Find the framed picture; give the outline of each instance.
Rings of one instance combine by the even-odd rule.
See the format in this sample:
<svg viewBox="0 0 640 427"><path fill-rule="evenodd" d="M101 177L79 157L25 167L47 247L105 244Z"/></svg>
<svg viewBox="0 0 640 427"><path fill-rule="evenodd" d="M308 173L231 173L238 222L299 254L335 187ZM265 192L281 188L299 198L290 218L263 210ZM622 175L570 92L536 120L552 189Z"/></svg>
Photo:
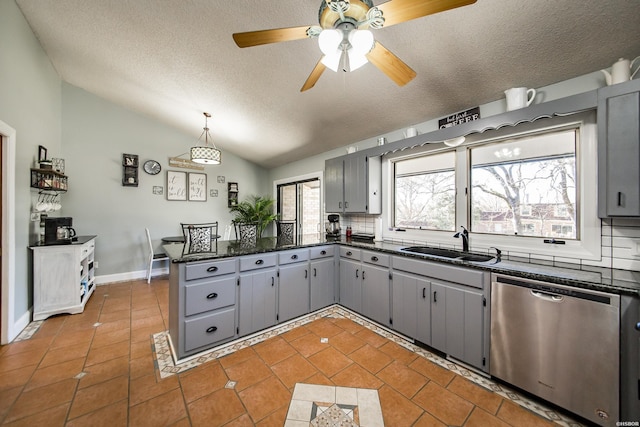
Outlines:
<svg viewBox="0 0 640 427"><path fill-rule="evenodd" d="M138 167L138 155L128 154L123 154L123 166L134 167Z"/></svg>
<svg viewBox="0 0 640 427"><path fill-rule="evenodd" d="M218 191L217 189L214 189L210 190L210 197L218 197Z"/></svg>
<svg viewBox="0 0 640 427"><path fill-rule="evenodd" d="M220 183L225 183L225 176L217 176L217 182Z"/></svg>
<svg viewBox="0 0 640 427"><path fill-rule="evenodd" d="M38 163L47 159L47 149L43 146L39 145L38 150Z"/></svg>
<svg viewBox="0 0 640 427"><path fill-rule="evenodd" d="M153 186L153 194L156 195L162 195L163 193L163 186Z"/></svg>
<svg viewBox="0 0 640 427"><path fill-rule="evenodd" d="M187 201L187 173L178 171L167 171L167 200L180 201Z"/></svg>
<svg viewBox="0 0 640 427"><path fill-rule="evenodd" d="M189 188L188 195L189 201L206 201L207 181L207 175L203 173L189 173Z"/></svg>

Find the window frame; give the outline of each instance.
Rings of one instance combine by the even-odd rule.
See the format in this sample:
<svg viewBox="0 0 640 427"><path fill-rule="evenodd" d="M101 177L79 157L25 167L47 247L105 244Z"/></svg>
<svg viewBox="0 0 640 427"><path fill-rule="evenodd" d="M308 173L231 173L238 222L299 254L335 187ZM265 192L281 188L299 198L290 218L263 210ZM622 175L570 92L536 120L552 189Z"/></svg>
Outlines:
<svg viewBox="0 0 640 427"><path fill-rule="evenodd" d="M456 148L445 147L441 144L427 144L423 146L387 154L383 158L383 202L385 207L382 218L383 232L383 239L394 242L419 243L436 246L461 248L461 242L453 237L453 233L446 231L420 230L414 229L399 230L393 228L395 208L395 172L394 163L407 158L450 151L455 151L456 187L456 231L461 226L468 228L471 216L470 191L470 173L471 167L469 147L490 143L512 138L573 128L578 128L579 141L576 145L576 167L578 176L576 202L580 217L578 235L580 240L567 240L564 245L546 244L543 237L478 234L471 232L470 239L471 250L481 252L495 246L512 255L526 257L533 255L543 258L561 257L570 260L581 259L601 262L601 222L597 215L597 174L583 172L597 170L597 135L596 114L593 110L567 116L540 119L533 121L468 135L464 143Z"/></svg>

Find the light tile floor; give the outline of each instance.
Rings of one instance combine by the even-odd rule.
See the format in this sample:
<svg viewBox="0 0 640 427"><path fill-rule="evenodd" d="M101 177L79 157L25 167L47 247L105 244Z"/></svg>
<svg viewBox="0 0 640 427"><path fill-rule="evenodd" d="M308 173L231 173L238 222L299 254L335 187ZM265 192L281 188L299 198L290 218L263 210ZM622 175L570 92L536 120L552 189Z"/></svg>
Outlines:
<svg viewBox="0 0 640 427"><path fill-rule="evenodd" d="M214 356L212 352L190 360L191 365L167 363L165 349L159 344L168 326L168 280L155 278L149 286L144 280L98 286L83 314L55 316L44 321L23 340L0 347L0 424L12 426L262 426L283 426L295 405L298 387L325 386L344 397L355 389L370 390L377 394L384 424L389 427L462 425L467 426L550 426L556 424L568 426L577 425L570 419L485 378L413 345L343 309L333 308L318 316L302 319L251 338L251 342L234 343ZM315 401L317 416L337 402L349 412L348 403L319 399ZM354 405L353 421L362 422L363 412L359 401Z"/></svg>

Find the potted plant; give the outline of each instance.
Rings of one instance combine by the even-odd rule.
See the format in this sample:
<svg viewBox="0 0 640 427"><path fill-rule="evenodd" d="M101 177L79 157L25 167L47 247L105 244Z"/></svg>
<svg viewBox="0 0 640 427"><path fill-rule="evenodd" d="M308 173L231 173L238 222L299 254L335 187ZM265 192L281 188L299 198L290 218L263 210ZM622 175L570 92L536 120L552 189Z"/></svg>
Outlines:
<svg viewBox="0 0 640 427"><path fill-rule="evenodd" d="M277 215L273 211L275 200L267 196L251 195L245 200L230 208L230 212L235 213L233 221L234 225L245 224L256 224L256 237L262 237L262 234L269 224L277 219Z"/></svg>

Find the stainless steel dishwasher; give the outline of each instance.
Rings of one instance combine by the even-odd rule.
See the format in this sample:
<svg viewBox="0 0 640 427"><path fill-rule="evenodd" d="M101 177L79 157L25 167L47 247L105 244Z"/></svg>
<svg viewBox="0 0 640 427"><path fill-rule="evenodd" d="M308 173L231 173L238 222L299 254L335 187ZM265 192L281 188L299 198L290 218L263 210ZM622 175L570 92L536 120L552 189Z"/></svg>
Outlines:
<svg viewBox="0 0 640 427"><path fill-rule="evenodd" d="M492 273L490 374L596 423L605 426L614 426L619 419L620 296L616 295Z"/></svg>

